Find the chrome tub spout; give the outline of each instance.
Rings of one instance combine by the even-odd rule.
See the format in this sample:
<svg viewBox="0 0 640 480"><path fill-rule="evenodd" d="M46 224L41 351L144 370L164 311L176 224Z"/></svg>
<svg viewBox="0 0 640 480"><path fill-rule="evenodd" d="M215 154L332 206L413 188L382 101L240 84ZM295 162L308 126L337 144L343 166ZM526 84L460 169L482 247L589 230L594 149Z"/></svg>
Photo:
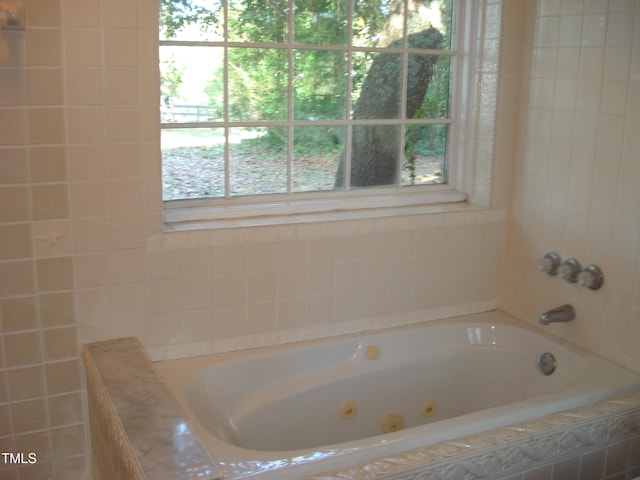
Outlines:
<svg viewBox="0 0 640 480"><path fill-rule="evenodd" d="M544 325L548 325L551 323L563 322L567 322L572 321L575 317L575 310L573 306L569 304L566 304L559 307L550 310L542 314L539 318L539 322Z"/></svg>

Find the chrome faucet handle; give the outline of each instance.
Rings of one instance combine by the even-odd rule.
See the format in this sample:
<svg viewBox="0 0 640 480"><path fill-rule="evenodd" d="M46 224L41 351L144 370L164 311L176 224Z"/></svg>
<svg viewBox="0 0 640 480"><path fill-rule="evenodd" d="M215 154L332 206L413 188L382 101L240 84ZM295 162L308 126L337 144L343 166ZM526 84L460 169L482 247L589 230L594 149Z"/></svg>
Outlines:
<svg viewBox="0 0 640 480"><path fill-rule="evenodd" d="M558 271L559 276L564 279L571 283L575 283L578 281L578 277L582 269L580 264L575 258L571 258L566 260L563 264L559 266Z"/></svg>
<svg viewBox="0 0 640 480"><path fill-rule="evenodd" d="M549 252L538 261L538 269L550 275L554 276L558 274L558 269L562 262L561 258L557 253L553 252Z"/></svg>
<svg viewBox="0 0 640 480"><path fill-rule="evenodd" d="M583 271L578 274L577 280L580 286L584 286L592 290L598 290L602 285L604 280L604 276L601 270L595 265L587 265Z"/></svg>

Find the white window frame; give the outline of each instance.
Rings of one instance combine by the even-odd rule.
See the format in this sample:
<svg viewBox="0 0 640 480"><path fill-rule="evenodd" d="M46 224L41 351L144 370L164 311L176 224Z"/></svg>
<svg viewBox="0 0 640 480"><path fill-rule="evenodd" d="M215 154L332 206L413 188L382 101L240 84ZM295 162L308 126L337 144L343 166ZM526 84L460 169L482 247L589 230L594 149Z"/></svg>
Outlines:
<svg viewBox="0 0 640 480"><path fill-rule="evenodd" d="M313 213L326 213L338 211L352 211L461 202L467 201L472 183L471 178L473 167L472 148L474 127L473 115L477 77L478 8L474 8L475 0L456 0L455 38L450 71L451 76L449 126L447 152L447 184L434 184L398 187L371 187L352 190L334 190L315 192L298 192L290 194L249 195L236 197L171 200L164 201L164 219L167 224L186 222L245 219L252 217L270 218L274 224L286 222L289 216ZM190 128L202 125L194 124L162 124L162 128ZM159 45L172 45L171 41L161 41ZM340 122L325 122L335 126ZM437 124L445 123L439 120L433 121Z"/></svg>

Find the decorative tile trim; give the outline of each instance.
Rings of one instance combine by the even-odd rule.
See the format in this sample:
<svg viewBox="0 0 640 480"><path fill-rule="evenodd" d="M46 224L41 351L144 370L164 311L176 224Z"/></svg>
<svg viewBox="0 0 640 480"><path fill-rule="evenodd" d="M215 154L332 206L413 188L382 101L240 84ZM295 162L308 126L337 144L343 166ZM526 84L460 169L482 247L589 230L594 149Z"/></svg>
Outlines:
<svg viewBox="0 0 640 480"><path fill-rule="evenodd" d="M473 435L369 461L317 475L307 476L304 480L472 480L492 478L515 473L569 457L585 449L601 446L632 437L640 439L640 392L638 392L576 409Z"/></svg>

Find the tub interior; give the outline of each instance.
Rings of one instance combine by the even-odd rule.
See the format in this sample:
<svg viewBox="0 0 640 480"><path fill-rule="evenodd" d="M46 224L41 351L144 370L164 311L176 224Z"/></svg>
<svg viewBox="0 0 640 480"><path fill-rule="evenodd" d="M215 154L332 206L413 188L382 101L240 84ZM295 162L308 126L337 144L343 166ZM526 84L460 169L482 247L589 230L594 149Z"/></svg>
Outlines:
<svg viewBox="0 0 640 480"><path fill-rule="evenodd" d="M340 372L340 367L301 376L292 376L255 391L235 405L225 417L223 424L213 422L209 426L227 441L245 448L264 451L279 451L314 448L356 440L435 422L494 407L549 394L569 387L574 383L562 370L546 377L537 371L536 358L529 353L507 348L474 347L412 362L384 367L379 370L345 374Z"/></svg>
<svg viewBox="0 0 640 480"><path fill-rule="evenodd" d="M189 374L184 386L185 402L207 431L230 444L254 451L284 451L315 448L352 441L441 421L467 414L569 390L586 375L588 364L583 358L560 344L549 343L549 339L504 323L485 324L450 321L412 330L402 329L363 337L359 336L231 354L226 361L208 365ZM559 368L551 375L545 376L538 369L537 358L551 347L559 361Z"/></svg>

